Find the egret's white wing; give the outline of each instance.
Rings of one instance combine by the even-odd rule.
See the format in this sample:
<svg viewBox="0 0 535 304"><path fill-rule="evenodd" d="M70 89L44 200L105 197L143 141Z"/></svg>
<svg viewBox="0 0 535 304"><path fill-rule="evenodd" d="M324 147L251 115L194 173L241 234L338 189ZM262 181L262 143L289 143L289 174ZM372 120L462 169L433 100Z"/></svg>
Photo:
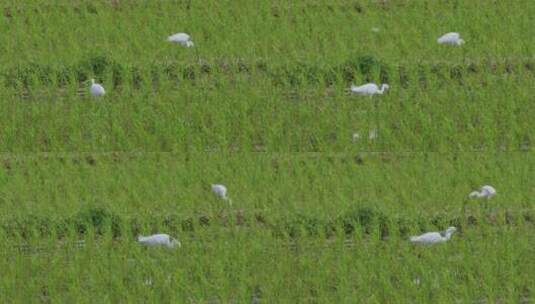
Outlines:
<svg viewBox="0 0 535 304"><path fill-rule="evenodd" d="M373 94L378 91L378 87L376 84L372 83L368 83L360 86L351 85L351 91L354 93L360 94L369 95Z"/></svg>
<svg viewBox="0 0 535 304"><path fill-rule="evenodd" d="M138 241L142 244L150 246L161 245L166 245L170 243L169 241L170 239L169 235L165 234L154 234L156 235L146 236L139 236Z"/></svg>
<svg viewBox="0 0 535 304"><path fill-rule="evenodd" d="M190 40L191 40L191 38L188 34L184 33L177 33L168 37L168 41L173 42L186 42Z"/></svg>
<svg viewBox="0 0 535 304"><path fill-rule="evenodd" d="M493 186L486 185L481 188L481 191L485 197L490 198L496 195L496 191Z"/></svg>
<svg viewBox="0 0 535 304"><path fill-rule="evenodd" d="M440 233L436 232L429 232L418 236L414 236L410 238L411 242L418 243L426 244L430 244L442 241L442 237Z"/></svg>
<svg viewBox="0 0 535 304"><path fill-rule="evenodd" d="M212 191L218 195L219 196L224 198L225 196L226 198L227 189L224 185L218 184L213 184L212 187Z"/></svg>
<svg viewBox="0 0 535 304"><path fill-rule="evenodd" d="M105 93L105 91L102 85L95 83L96 84L92 84L90 90L91 95L96 97L101 96L103 96Z"/></svg>
<svg viewBox="0 0 535 304"><path fill-rule="evenodd" d="M184 33L176 33L176 34L169 36L167 40L171 42L177 43L185 47L193 47L194 44L193 43L191 40L191 38L188 34Z"/></svg>
<svg viewBox="0 0 535 304"><path fill-rule="evenodd" d="M439 43L449 43L454 42L460 39L460 34L455 32L449 32L451 33L447 33L438 38L437 41Z"/></svg>

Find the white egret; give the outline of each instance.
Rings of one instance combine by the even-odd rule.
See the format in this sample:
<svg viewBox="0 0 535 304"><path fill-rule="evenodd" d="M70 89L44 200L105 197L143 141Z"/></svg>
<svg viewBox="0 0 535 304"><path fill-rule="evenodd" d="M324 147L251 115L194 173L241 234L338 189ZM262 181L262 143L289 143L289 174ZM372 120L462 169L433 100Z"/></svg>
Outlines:
<svg viewBox="0 0 535 304"><path fill-rule="evenodd" d="M496 192L495 188L489 185L485 185L481 187L479 191L474 191L469 194L469 198L484 198L489 199L495 196L497 192Z"/></svg>
<svg viewBox="0 0 535 304"><path fill-rule="evenodd" d="M90 92L92 96L96 97L100 97L104 95L105 94L105 90L103 86L101 84L95 83L95 81L94 79L90 79L91 83Z"/></svg>
<svg viewBox="0 0 535 304"><path fill-rule="evenodd" d="M352 93L358 94L361 95L366 95L371 96L377 94L383 94L383 93L386 89L390 89L388 84L382 84L380 88L374 83L369 83L359 86L352 85L350 89Z"/></svg>
<svg viewBox="0 0 535 304"><path fill-rule="evenodd" d="M194 45L193 41L191 39L190 35L189 35L185 33L177 33L168 37L167 40L170 42L176 43L181 45L185 47L193 47Z"/></svg>
<svg viewBox="0 0 535 304"><path fill-rule="evenodd" d="M446 242L450 239L452 234L457 230L455 227L449 227L446 231L442 232L429 232L418 236L414 236L410 237L410 241L413 243L421 244L426 245L430 245L438 243Z"/></svg>
<svg viewBox="0 0 535 304"><path fill-rule="evenodd" d="M437 41L439 44L443 44L460 45L464 44L465 42L464 40L460 38L460 34L456 32L449 32L451 33L447 33L438 38Z"/></svg>
<svg viewBox="0 0 535 304"><path fill-rule="evenodd" d="M229 204L233 204L232 203L231 199L227 197L227 187L221 184L212 184L211 187L212 191L219 197L224 200L229 202Z"/></svg>
<svg viewBox="0 0 535 304"><path fill-rule="evenodd" d="M155 235L145 236L138 236L138 242L143 245L150 246L165 246L171 248L177 247L181 247L181 243L177 240L171 237L167 234L153 234Z"/></svg>

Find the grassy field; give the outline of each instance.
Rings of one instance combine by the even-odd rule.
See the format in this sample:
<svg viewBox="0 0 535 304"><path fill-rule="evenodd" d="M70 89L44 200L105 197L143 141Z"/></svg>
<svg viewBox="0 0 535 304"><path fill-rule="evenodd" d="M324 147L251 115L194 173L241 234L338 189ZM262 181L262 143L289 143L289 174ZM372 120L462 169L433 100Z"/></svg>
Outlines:
<svg viewBox="0 0 535 304"><path fill-rule="evenodd" d="M535 115L535 28L529 18L535 14L535 1L347 1L66 1L8 1L0 4L0 267L0 303L533 303L535 299L535 133L532 120ZM443 229L455 225L459 230L448 243L428 247L414 246L408 236ZM136 242L137 234L169 233L181 240L182 248L144 248ZM349 85L373 82L390 84L388 93L374 98L350 95ZM468 194L486 183L495 186L499 195L488 201L467 200ZM449 31L459 31L467 43L461 47L438 45L435 39ZM191 35L196 47L186 48L165 41L168 35L182 31ZM216 197L209 188L214 182L227 185L232 206ZM97 100L88 94L91 77L104 85L108 94Z"/></svg>

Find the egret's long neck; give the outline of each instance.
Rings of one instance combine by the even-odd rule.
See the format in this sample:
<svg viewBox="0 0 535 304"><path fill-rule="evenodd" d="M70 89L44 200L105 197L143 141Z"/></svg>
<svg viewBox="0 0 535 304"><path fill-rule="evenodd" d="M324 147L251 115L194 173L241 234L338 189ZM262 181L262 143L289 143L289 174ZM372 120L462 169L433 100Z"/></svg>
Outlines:
<svg viewBox="0 0 535 304"><path fill-rule="evenodd" d="M381 87L379 91L380 94L384 94L382 93L384 92L386 87L385 87L384 83L382 86L381 84Z"/></svg>
<svg viewBox="0 0 535 304"><path fill-rule="evenodd" d="M480 198L482 195L483 194L477 191L472 191L474 192L470 193L469 197L472 198Z"/></svg>

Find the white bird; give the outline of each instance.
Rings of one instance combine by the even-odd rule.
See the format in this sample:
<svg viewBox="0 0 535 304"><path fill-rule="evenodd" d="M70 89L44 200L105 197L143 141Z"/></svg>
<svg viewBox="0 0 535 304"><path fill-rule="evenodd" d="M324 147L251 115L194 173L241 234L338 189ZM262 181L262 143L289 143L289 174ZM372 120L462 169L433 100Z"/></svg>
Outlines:
<svg viewBox="0 0 535 304"><path fill-rule="evenodd" d="M478 191L474 191L469 194L469 198L484 198L489 199L495 196L497 192L496 192L495 188L489 185L485 185L480 188L479 193Z"/></svg>
<svg viewBox="0 0 535 304"><path fill-rule="evenodd" d="M181 243L177 240L173 238L172 238L167 234L153 234L155 235L145 236L138 236L138 242L143 245L150 246L165 246L171 248L177 247L181 247Z"/></svg>
<svg viewBox="0 0 535 304"><path fill-rule="evenodd" d="M455 227L450 227L444 232L429 232L418 236L414 236L410 237L410 241L413 243L428 245L445 242L449 240L450 239L452 234L457 230Z"/></svg>
<svg viewBox="0 0 535 304"><path fill-rule="evenodd" d="M229 202L229 204L232 204L232 201L227 196L227 189L224 185L220 184L212 184L211 187L212 190L216 195L224 200Z"/></svg>
<svg viewBox="0 0 535 304"><path fill-rule="evenodd" d="M193 41L191 39L190 35L189 35L185 33L177 33L168 37L167 40L170 42L176 43L181 45L185 47L193 47L194 45Z"/></svg>
<svg viewBox="0 0 535 304"><path fill-rule="evenodd" d="M367 95L369 96L377 94L382 94L386 90L384 89L389 89L389 85L387 84L382 84L380 90L379 87L374 83L370 83L359 86L352 85L350 89L352 93L355 93L361 95Z"/></svg>
<svg viewBox="0 0 535 304"><path fill-rule="evenodd" d="M460 34L456 32L449 32L451 33L447 33L438 38L437 41L439 44L443 44L460 45L464 44L465 42L464 40L460 38Z"/></svg>
<svg viewBox="0 0 535 304"><path fill-rule="evenodd" d="M91 83L90 92L92 96L96 97L100 97L104 95L105 94L105 90L103 86L101 84L95 83L95 81L94 79L90 79Z"/></svg>

